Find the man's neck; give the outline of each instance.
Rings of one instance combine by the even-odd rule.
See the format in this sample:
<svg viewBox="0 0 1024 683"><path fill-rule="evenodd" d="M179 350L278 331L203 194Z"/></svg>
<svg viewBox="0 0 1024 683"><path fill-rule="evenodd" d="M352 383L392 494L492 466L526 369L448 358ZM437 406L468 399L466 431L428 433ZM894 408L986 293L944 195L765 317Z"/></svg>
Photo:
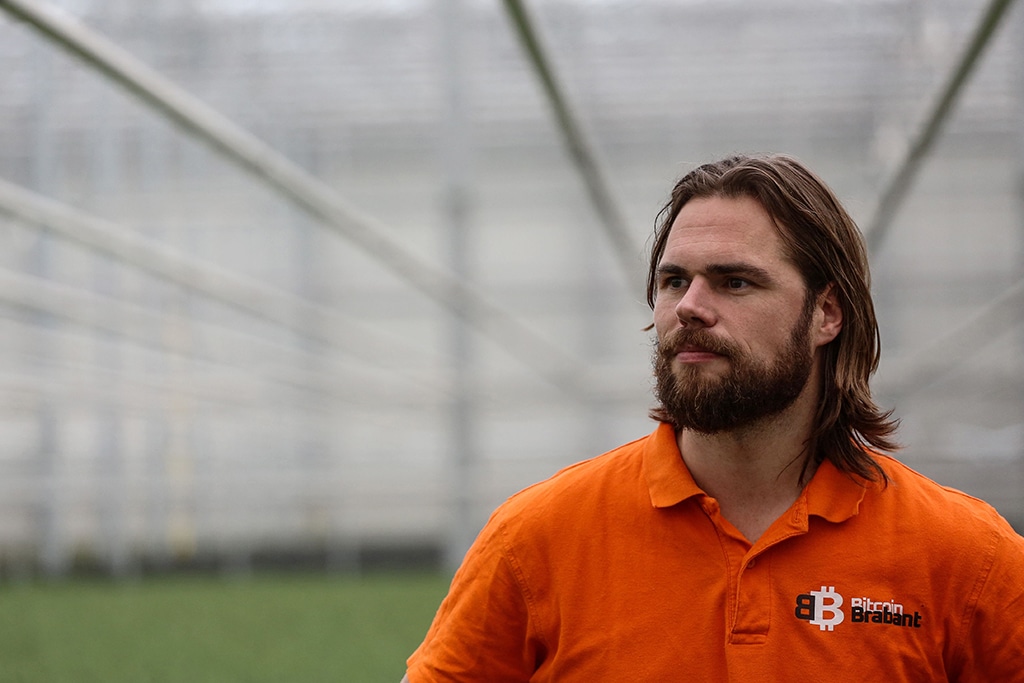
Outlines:
<svg viewBox="0 0 1024 683"><path fill-rule="evenodd" d="M807 449L813 414L808 397L801 397L793 406L777 416L737 430L710 435L684 430L677 434L681 454L695 481L707 494L717 500L722 514L732 524L753 544L778 517L786 511L800 495L803 486L813 473L813 461L805 468L810 455Z"/></svg>

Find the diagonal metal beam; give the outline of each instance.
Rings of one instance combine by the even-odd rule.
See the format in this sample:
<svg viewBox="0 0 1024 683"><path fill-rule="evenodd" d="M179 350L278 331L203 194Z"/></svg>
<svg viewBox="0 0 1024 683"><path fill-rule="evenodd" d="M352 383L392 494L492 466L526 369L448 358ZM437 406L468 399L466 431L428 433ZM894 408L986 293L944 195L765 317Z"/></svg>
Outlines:
<svg viewBox="0 0 1024 683"><path fill-rule="evenodd" d="M87 63L155 110L296 205L323 224L333 229L417 290L461 318L540 376L574 396L584 391L577 383L584 365L580 359L565 352L447 270L430 264L389 234L384 224L346 204L331 188L110 41L50 5L34 0L0 0L0 8L31 25L47 38Z"/></svg>
<svg viewBox="0 0 1024 683"><path fill-rule="evenodd" d="M105 332L139 347L201 362L213 368L228 368L260 381L343 403L365 403L367 399L389 405L417 406L436 405L448 399L450 393L439 381L425 386L409 379L408 374L387 366L372 372L368 363L342 364L329 355L316 353L305 346L275 342L263 336L240 331L211 322L182 317L55 282L48 279L0 267L0 302L12 308L46 313L83 328ZM192 334L202 339L204 343L196 344ZM0 309L0 318L9 316Z"/></svg>
<svg viewBox="0 0 1024 683"><path fill-rule="evenodd" d="M626 220L609 182L595 147L590 141L559 80L535 24L522 0L504 0L504 6L551 107L569 153L581 176L609 243L631 291L641 292L640 278L639 249L631 237Z"/></svg>
<svg viewBox="0 0 1024 683"><path fill-rule="evenodd" d="M330 308L194 257L107 221L95 217L0 179L0 214L7 214L27 224L44 230L62 240L73 242L90 250L131 266L143 272L281 327L329 348L336 348L375 367L388 367L396 357L429 358L423 349L414 348L406 342L378 332ZM444 364L436 359L429 359L434 367L443 368Z"/></svg>
<svg viewBox="0 0 1024 683"><path fill-rule="evenodd" d="M980 20L969 42L940 94L931 114L908 149L902 161L881 194L865 233L869 252L874 253L879 250L908 191L924 159L932 147L978 61L1014 0L991 0Z"/></svg>
<svg viewBox="0 0 1024 683"><path fill-rule="evenodd" d="M885 375L879 377L890 391L903 395L915 394L929 388L959 364L976 355L979 348L1006 332L1020 325L1020 312L1024 306L1024 279L1020 279L968 318L959 326L912 353L904 362L895 362L890 366L885 366Z"/></svg>

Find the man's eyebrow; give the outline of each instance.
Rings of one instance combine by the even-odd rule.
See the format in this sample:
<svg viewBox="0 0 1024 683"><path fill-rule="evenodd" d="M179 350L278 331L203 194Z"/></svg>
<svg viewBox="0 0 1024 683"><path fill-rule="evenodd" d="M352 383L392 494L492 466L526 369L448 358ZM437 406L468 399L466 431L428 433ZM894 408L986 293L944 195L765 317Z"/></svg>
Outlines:
<svg viewBox="0 0 1024 683"><path fill-rule="evenodd" d="M749 263L739 262L735 263L709 264L705 270L709 273L719 275L739 275L746 276L759 281L769 282L774 279L767 270Z"/></svg>
<svg viewBox="0 0 1024 683"><path fill-rule="evenodd" d="M669 263L659 265L656 271L658 275L687 275L690 273L686 269L678 265Z"/></svg>
<svg viewBox="0 0 1024 683"><path fill-rule="evenodd" d="M733 263L710 264L702 269L709 274L724 276L745 276L763 282L770 282L774 279L767 270L749 263L737 262ZM669 275L690 277L691 273L688 269L674 263L662 263L656 270L657 276L664 276Z"/></svg>

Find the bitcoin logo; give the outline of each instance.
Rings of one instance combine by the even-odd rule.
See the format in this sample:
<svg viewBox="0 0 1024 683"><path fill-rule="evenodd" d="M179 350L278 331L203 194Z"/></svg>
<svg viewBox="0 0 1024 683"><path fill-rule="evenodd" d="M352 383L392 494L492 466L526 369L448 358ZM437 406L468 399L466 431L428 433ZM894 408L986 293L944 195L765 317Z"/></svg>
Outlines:
<svg viewBox="0 0 1024 683"><path fill-rule="evenodd" d="M833 631L835 626L843 621L845 616L841 609L843 602L843 597L835 591L834 587L828 587L822 586L820 591L810 591L815 600L815 617L810 620L811 624L819 626L820 630ZM827 612L830 616L826 617Z"/></svg>
<svg viewBox="0 0 1024 683"><path fill-rule="evenodd" d="M836 592L834 586L822 586L820 590L797 596L795 614L799 618L819 627L821 631L833 631L836 626L844 621L845 615L841 608L844 601L843 596Z"/></svg>

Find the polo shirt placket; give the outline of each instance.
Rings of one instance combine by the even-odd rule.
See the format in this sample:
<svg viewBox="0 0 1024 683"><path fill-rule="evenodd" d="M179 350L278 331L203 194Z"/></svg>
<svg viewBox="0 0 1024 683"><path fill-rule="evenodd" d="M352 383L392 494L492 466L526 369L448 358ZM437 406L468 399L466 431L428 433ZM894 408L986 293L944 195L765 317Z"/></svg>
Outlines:
<svg viewBox="0 0 1024 683"><path fill-rule="evenodd" d="M729 680L753 680L764 670L767 645L773 621L787 617L780 610L772 590L773 552L779 545L808 532L810 515L817 516L834 523L840 523L856 515L866 491L865 487L838 471L829 463L824 463L787 512L774 522L753 545L722 515L717 500L707 495L696 483L675 447L674 433L663 427L655 434L645 455L645 466L652 502L655 507L667 508L693 498L714 528L721 548L726 583L725 600L725 657Z"/></svg>

